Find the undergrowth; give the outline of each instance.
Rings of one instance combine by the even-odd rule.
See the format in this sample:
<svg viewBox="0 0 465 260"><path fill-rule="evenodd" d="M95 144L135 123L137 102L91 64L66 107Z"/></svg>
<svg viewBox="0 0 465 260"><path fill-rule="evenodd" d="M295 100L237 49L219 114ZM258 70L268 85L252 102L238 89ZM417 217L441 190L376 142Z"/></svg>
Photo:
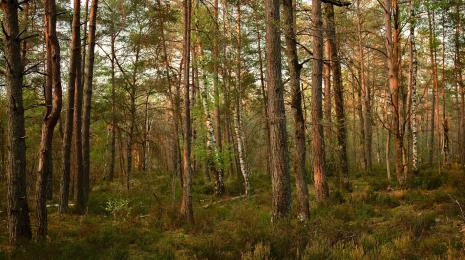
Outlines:
<svg viewBox="0 0 465 260"><path fill-rule="evenodd" d="M71 214L59 215L54 207L50 208L48 242L33 242L13 250L7 247L7 228L0 229L0 258L37 259L246 259L410 259L439 258L460 259L464 257L463 244L465 236L462 232L464 221L460 206L465 204L465 174L456 168L439 173L424 168L419 174L412 176L404 187L391 189L395 184L387 181L381 169L368 176L361 175L351 180L352 192L338 191L335 177L331 177L332 199L326 203L315 203L311 184L311 211L310 218L306 223L298 222L294 208L290 219L271 224L271 210L270 181L268 176L256 174L252 180L254 194L248 199L229 199L239 196L242 191L241 180L234 176L227 178L228 193L222 198L212 197L212 184L198 177L194 184L194 201L195 225L187 226L178 214L180 192L178 187L173 200L172 178L167 174L156 173L136 175L130 186L130 192L119 182L110 183L106 182L94 185L86 215L80 216ZM6 227L5 205L3 201L0 205L2 226Z"/></svg>

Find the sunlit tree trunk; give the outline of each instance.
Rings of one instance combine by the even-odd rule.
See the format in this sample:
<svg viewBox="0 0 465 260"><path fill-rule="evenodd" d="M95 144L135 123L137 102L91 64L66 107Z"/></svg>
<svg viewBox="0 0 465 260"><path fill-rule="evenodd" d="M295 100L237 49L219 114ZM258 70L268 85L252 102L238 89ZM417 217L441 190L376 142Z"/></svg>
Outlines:
<svg viewBox="0 0 465 260"><path fill-rule="evenodd" d="M0 6L2 10L3 26L4 53L5 59L10 66L6 66L5 70L8 123L8 131L7 144L9 148L8 158L7 181L7 214L9 237L10 244L17 245L22 241L31 239L31 230L27 197L26 172L26 152L23 98L23 66L21 60L17 57L21 57L20 36L18 16L18 1L15 0L1 1Z"/></svg>
<svg viewBox="0 0 465 260"><path fill-rule="evenodd" d="M360 101L362 113L362 122L363 134L362 139L364 155L365 169L367 173L370 173L372 169L372 124L370 106L370 92L366 77L365 56L365 52L363 44L362 27L362 16L360 8L360 0L357 0L357 23L358 45L358 51L360 67L360 79L361 94L362 98Z"/></svg>
<svg viewBox="0 0 465 260"><path fill-rule="evenodd" d="M317 200L321 201L326 200L329 196L329 191L326 179L326 176L324 164L324 137L322 121L323 120L322 101L322 78L323 56L323 28L322 23L321 0L312 0L312 27L314 31L314 34L312 38L313 46L312 77L312 138L313 166L314 183Z"/></svg>
<svg viewBox="0 0 465 260"><path fill-rule="evenodd" d="M342 82L341 66L336 39L336 33L334 13L334 8L332 4L325 4L325 15L327 16L328 24L328 39L331 51L331 66L333 74L334 84L334 100L336 115L337 146L337 150L339 162L339 175L342 179L343 186L347 187L349 184L349 171L347 155L347 136L345 112L343 83Z"/></svg>
<svg viewBox="0 0 465 260"><path fill-rule="evenodd" d="M265 7L266 43L266 63L268 98L268 121L270 129L270 140L271 166L270 166L272 181L272 219L275 220L288 216L290 212L291 202L291 191L289 169L287 140L285 111L284 102L284 88L282 80L281 63L281 53L280 51L281 45L279 24L275 22L280 20L280 0L265 0Z"/></svg>
<svg viewBox="0 0 465 260"><path fill-rule="evenodd" d="M302 107L302 96L300 84L300 75L301 65L298 60L296 40L295 30L294 13L295 11L293 5L292 0L283 0L283 14L287 61L288 65L292 98L291 104L294 120L294 136L295 148L294 169L296 177L296 187L298 200L299 218L307 221L309 213L308 191L307 184L305 166L306 151L305 146L305 125Z"/></svg>
<svg viewBox="0 0 465 260"><path fill-rule="evenodd" d="M385 31L385 41L387 57L390 96L392 113L393 119L391 127L394 137L394 152L395 166L397 179L399 184L403 184L404 180L403 171L403 139L401 127L399 100L400 85L399 80L400 47L399 44L400 39L399 16L399 9L397 0L385 0L383 8L384 12L386 30Z"/></svg>

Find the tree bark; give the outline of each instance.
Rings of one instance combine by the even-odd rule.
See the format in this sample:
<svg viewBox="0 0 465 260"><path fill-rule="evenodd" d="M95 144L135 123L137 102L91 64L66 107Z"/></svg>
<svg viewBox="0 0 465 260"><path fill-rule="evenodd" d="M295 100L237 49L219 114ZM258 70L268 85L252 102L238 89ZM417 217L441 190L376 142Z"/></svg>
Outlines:
<svg viewBox="0 0 465 260"><path fill-rule="evenodd" d="M10 66L7 66L5 70L6 82L6 91L8 111L8 143L9 151L8 155L7 184L8 189L7 196L7 213L9 236L9 242L13 245L19 245L22 240L31 240L31 230L27 197L26 172L26 154L24 114L22 86L23 88L23 66L21 60L17 58L21 56L20 37L18 15L18 0L0 1L0 6L3 12L4 48L5 59Z"/></svg>
<svg viewBox="0 0 465 260"><path fill-rule="evenodd" d="M325 12L328 22L328 39L331 50L331 65L334 81L334 101L336 113L337 143L337 150L339 162L339 175L342 180L343 186L347 188L349 184L349 171L347 155L347 135L345 114L344 95L343 85L342 80L341 65L339 57L336 35L334 12L334 8L332 4L326 4L325 7L326 8Z"/></svg>
<svg viewBox="0 0 465 260"><path fill-rule="evenodd" d="M37 238L44 239L47 235L47 210L46 206L47 196L47 188L51 188L51 186L47 187L47 181L53 170L52 145L54 129L59 119L62 105L62 98L60 60L60 48L57 36L56 27L56 4L55 0L45 0L45 35L47 50L47 82L45 91L46 95L46 111L43 120L37 171L36 194L36 205L37 223L38 227L37 232Z"/></svg>
<svg viewBox="0 0 465 260"><path fill-rule="evenodd" d="M83 114L82 137L83 143L82 147L83 161L83 171L84 199L86 203L88 200L90 189L90 132L91 102L93 83L94 55L96 32L96 24L98 4L98 0L92 0L90 12L89 24L88 47L88 52L86 58L85 56L86 62L84 82L84 95Z"/></svg>
<svg viewBox="0 0 465 260"><path fill-rule="evenodd" d="M290 79L289 83L291 88L292 98L291 104L294 120L294 135L295 149L294 170L296 177L296 185L299 214L299 219L304 220L308 220L309 212L308 191L305 167L306 150L305 147L305 125L302 104L302 96L300 84L300 76L301 66L298 60L295 29L294 14L295 11L293 5L292 0L283 0L283 9L284 27L286 46L286 53Z"/></svg>
<svg viewBox="0 0 465 260"><path fill-rule="evenodd" d="M312 41L313 42L312 81L312 141L313 163L313 168L315 191L318 202L329 198L329 191L326 179L326 176L324 164L324 136L322 120L323 120L322 101L322 79L323 57L323 34L321 2L320 0L312 0L312 26L314 33Z"/></svg>
<svg viewBox="0 0 465 260"><path fill-rule="evenodd" d="M280 32L279 23L275 22L280 20L280 0L265 0L265 7L266 41L266 63L268 98L268 110L270 133L270 143L271 163L270 167L272 179L272 220L274 221L288 216L290 212L291 202L291 191L289 171L289 165L287 141L286 124L284 101L284 89L281 72L281 51Z"/></svg>
<svg viewBox="0 0 465 260"><path fill-rule="evenodd" d="M400 86L399 81L400 46L399 45L400 30L399 25L399 9L397 0L385 0L384 8L385 24L386 28L385 33L385 41L387 53L389 82L389 87L391 99L391 103L393 118L392 128L394 137L394 153L396 174L398 183L402 185L404 181L403 170L403 137L401 129L399 99Z"/></svg>
<svg viewBox="0 0 465 260"><path fill-rule="evenodd" d="M245 148L242 125L241 105L242 89L242 72L241 39L241 1L239 0L237 2L237 11L236 26L237 39L236 37L237 45L236 68L236 87L235 100L234 127L235 135L237 147L239 163L239 169L243 177L244 181L244 188L246 196L250 195L250 183L249 170L247 164L246 152Z"/></svg>
<svg viewBox="0 0 465 260"><path fill-rule="evenodd" d="M190 58L191 36L191 0L184 0L184 22L183 55L184 67L183 74L184 100L185 105L184 112L185 117L184 122L183 166L183 174L182 201L180 211L181 214L191 226L194 222L192 203L192 180L191 157L191 151L192 129L191 121L190 100L190 92L189 88L190 84Z"/></svg>
<svg viewBox="0 0 465 260"><path fill-rule="evenodd" d="M432 165L434 162L436 150L439 145L435 139L437 139L436 136L439 135L439 102L438 98L439 92L439 85L437 71L436 54L436 50L434 46L435 32L435 28L434 24L435 22L434 15L434 11L430 10L429 4L427 4L427 8L429 31L429 46L432 75L433 88L432 95L431 121L430 144L429 163Z"/></svg>
<svg viewBox="0 0 465 260"><path fill-rule="evenodd" d="M360 0L357 0L357 27L359 55L360 71L360 81L362 100L361 99L362 115L363 119L362 122L363 134L362 139L364 155L365 166L365 170L369 175L372 170L372 126L370 103L370 90L368 86L366 80L365 55L365 51L363 46L362 31L362 26L360 4Z"/></svg>
<svg viewBox="0 0 465 260"><path fill-rule="evenodd" d="M82 69L81 44L80 39L77 47L76 53L80 53L76 57L76 74L74 84L74 101L73 130L74 166L75 180L74 187L75 205L76 212L83 213L86 204L84 192L83 168L82 141L82 111L83 97L82 74ZM80 38L80 26L75 27L75 31L76 37Z"/></svg>
<svg viewBox="0 0 465 260"><path fill-rule="evenodd" d="M456 4L456 21L454 38L455 44L455 50L456 54L455 59L455 73L456 83L458 87L460 95L459 121L459 145L460 161L462 165L465 165L465 103L465 87L462 69L463 69L462 59L460 49L461 47L460 40L462 29L462 17L460 11L461 6L463 6L462 0L458 0Z"/></svg>
<svg viewBox="0 0 465 260"><path fill-rule="evenodd" d="M68 88L68 104L66 112L65 127L62 149L62 162L63 172L61 177L60 194L60 199L58 211L61 213L65 213L68 209L71 166L71 150L73 127L74 105L74 89L76 80L77 56L79 56L80 36L78 35L80 24L80 0L74 0L74 5L72 27L71 53L70 62Z"/></svg>
<svg viewBox="0 0 465 260"><path fill-rule="evenodd" d="M415 30L416 24L414 0L409 0L409 22L410 26L409 47L409 80L408 82L410 99L410 125L412 137L412 164L413 172L416 173L418 172L418 164L419 160L418 153L418 141L417 116L417 78L417 72L418 68L417 55L415 34Z"/></svg>

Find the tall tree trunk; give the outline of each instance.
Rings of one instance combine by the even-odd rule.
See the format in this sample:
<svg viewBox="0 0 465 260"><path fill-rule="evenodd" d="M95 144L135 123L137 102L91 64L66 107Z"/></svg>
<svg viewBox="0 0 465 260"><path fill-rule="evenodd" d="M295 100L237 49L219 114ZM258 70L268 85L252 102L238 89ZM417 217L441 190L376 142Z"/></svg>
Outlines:
<svg viewBox="0 0 465 260"><path fill-rule="evenodd" d="M9 236L9 242L13 245L18 245L21 241L31 239L31 230L27 197L26 172L26 154L24 114L23 99L23 66L21 60L17 57L21 57L20 36L18 16L18 0L1 1L0 6L3 12L4 51L5 59L9 65L5 68L6 88L6 93L8 110L8 143L9 151L8 155L7 184L8 189L7 196L7 213Z"/></svg>
<svg viewBox="0 0 465 260"><path fill-rule="evenodd" d="M109 181L113 181L114 176L115 172L116 150L116 131L117 127L116 104L116 79L115 75L116 65L116 51L115 47L116 43L116 33L112 31L111 38L111 101L112 105L111 110L112 115L111 116L112 123L111 124L111 152L110 165L108 169L108 173L106 175ZM112 28L114 31L114 24Z"/></svg>
<svg viewBox="0 0 465 260"><path fill-rule="evenodd" d="M190 58L191 36L191 0L184 0L184 24L183 53L184 67L183 74L184 100L185 105L184 112L185 115L184 124L183 171L183 175L182 200L180 212L189 224L193 224L194 220L192 204L192 180L191 157L191 148L192 132L190 104L190 93L189 89L190 81Z"/></svg>
<svg viewBox="0 0 465 260"><path fill-rule="evenodd" d="M329 196L329 191L326 178L324 163L324 137L322 119L323 121L322 100L322 78L323 56L323 32L322 19L321 0L312 0L312 27L314 31L314 35L312 40L313 44L312 79L312 141L313 163L314 182L317 200L321 201L326 200Z"/></svg>
<svg viewBox="0 0 465 260"><path fill-rule="evenodd" d="M265 82L263 66L262 41L262 36L260 32L259 24L259 20L257 16L255 26L257 33L257 46L259 70L260 81L261 93L263 101L265 118L265 123L266 145L266 154L267 158L266 165L266 171L268 176L271 176L270 167L271 162L270 147L270 130L268 122L268 106Z"/></svg>
<svg viewBox="0 0 465 260"><path fill-rule="evenodd" d="M392 129L394 137L394 153L396 173L397 179L399 184L403 184L404 180L403 173L403 138L401 129L399 99L400 86L399 81L400 46L399 45L400 30L399 25L399 9L397 0L385 0L384 8L385 24L386 28L385 33L385 41L387 53L387 57L389 81L389 87L393 118Z"/></svg>
<svg viewBox="0 0 465 260"><path fill-rule="evenodd" d="M250 195L250 185L249 170L247 165L247 161L243 134L242 123L241 107L242 87L242 72L241 39L241 1L239 0L237 2L237 17L236 21L237 45L236 68L236 85L235 100L234 127L237 146L238 156L239 161L240 171L244 179L244 186L246 196Z"/></svg>
<svg viewBox="0 0 465 260"><path fill-rule="evenodd" d="M345 113L345 108L343 95L344 95L342 80L341 67L338 50L336 35L334 12L334 6L331 4L326 4L325 11L328 22L328 39L331 50L331 65L334 81L334 101L336 113L337 142L338 146L337 152L340 165L339 170L339 175L342 179L343 186L347 187L349 184L349 176L348 178L349 171L347 155L347 135Z"/></svg>
<svg viewBox="0 0 465 260"><path fill-rule="evenodd" d="M290 212L291 202L291 192L289 168L285 112L284 101L284 89L281 72L281 52L280 31L279 24L275 22L280 20L280 0L265 0L266 46L266 63L268 98L268 110L270 133L270 141L271 165L270 167L272 179L272 220L277 220L288 216Z"/></svg>
<svg viewBox="0 0 465 260"><path fill-rule="evenodd" d="M410 102L410 125L412 137L412 166L414 173L418 173L418 164L419 160L418 155L418 134L416 112L417 114L417 93L416 89L417 81L417 73L418 67L415 34L416 19L415 16L415 6L414 0L409 0L409 12L410 10L409 19L410 28L409 45L409 79L408 83L410 96L409 100Z"/></svg>
<svg viewBox="0 0 465 260"><path fill-rule="evenodd" d="M455 50L456 54L455 59L455 71L456 83L458 87L460 94L459 125L459 143L460 161L462 165L465 165L465 103L465 87L462 69L463 69L462 59L460 49L461 47L460 38L462 30L462 17L459 9L463 6L462 0L456 2L456 20L454 40L455 42Z"/></svg>
<svg viewBox="0 0 465 260"><path fill-rule="evenodd" d="M46 96L46 111L43 120L37 172L36 193L36 205L37 223L38 227L37 232L37 237L41 239L45 238L47 234L47 210L46 206L47 196L47 181L53 170L52 145L54 129L60 116L62 104L62 98L60 60L60 48L56 32L56 5L55 0L45 0L45 36L47 48L47 81L46 88L51 88L45 90Z"/></svg>
<svg viewBox="0 0 465 260"><path fill-rule="evenodd" d="M221 105L219 85L219 45L218 41L219 33L219 13L218 0L214 0L214 26L213 47L212 51L213 73L214 73L213 77L214 99L215 111L214 115L215 123L215 133L219 155L219 165L224 174L224 168L222 154L223 146L222 141L221 112L220 105Z"/></svg>
<svg viewBox="0 0 465 260"><path fill-rule="evenodd" d="M65 128L62 149L62 164L63 170L60 189L60 200L58 209L60 213L65 213L68 209L71 166L70 162L71 160L71 150L73 127L74 103L74 89L76 80L77 56L79 56L80 36L78 35L80 24L80 0L74 0L74 5L72 27L72 34L70 63L68 87L68 104L66 114Z"/></svg>
<svg viewBox="0 0 465 260"><path fill-rule="evenodd" d="M439 85L437 71L436 54L436 50L434 45L435 37L435 28L434 24L435 20L434 15L434 11L431 10L428 2L427 7L428 18L429 32L429 46L432 75L433 88L432 95L431 121L430 145L429 163L433 165L436 150L439 145L435 139L438 134L439 124L439 102L438 98L439 92Z"/></svg>
<svg viewBox="0 0 465 260"><path fill-rule="evenodd" d="M290 79L290 84L292 95L292 101L291 105L294 119L294 134L295 150L294 169L296 176L296 186L298 202L299 216L300 220L307 220L309 213L308 191L306 178L305 163L306 154L305 145L305 125L302 107L302 95L300 85L300 74L301 66L298 61L295 30L294 13L295 11L293 5L292 0L283 0L283 7L284 28L285 35L287 60Z"/></svg>
<svg viewBox="0 0 465 260"><path fill-rule="evenodd" d="M168 84L168 88L170 99L172 113L173 127L173 163L174 167L173 182L173 194L175 194L175 176L178 176L181 180L181 187L182 185L182 172L181 163L180 138L179 139L180 133L179 124L181 120L181 114L180 101L179 84L176 84L175 89L175 94L172 90L173 84L170 71L170 66L166 43L164 21L162 18L160 21L160 26L162 41L163 56L165 68L165 72ZM157 0L161 12L162 10L161 0ZM183 61L181 61L180 70L181 74Z"/></svg>
<svg viewBox="0 0 465 260"><path fill-rule="evenodd" d="M84 196L85 202L87 202L90 190L90 130L91 102L93 83L94 55L96 32L96 24L98 4L98 0L92 0L90 12L89 26L88 45L89 49L86 58L85 56L86 62L84 82L84 93L83 116L82 137L83 143L82 148L83 158Z"/></svg>
<svg viewBox="0 0 465 260"><path fill-rule="evenodd" d="M76 211L79 213L83 213L85 206L84 184L82 152L82 112L83 94L82 77L81 44L80 40L76 52L79 53L76 57L76 71L74 91L74 113L73 117L74 121L73 124L73 139L74 143L73 147L74 155L74 168L75 176L74 191L76 207ZM76 37L80 37L80 26L75 28L76 32L75 31Z"/></svg>
<svg viewBox="0 0 465 260"><path fill-rule="evenodd" d="M364 153L365 169L368 174L370 174L372 169L372 130L371 126L372 124L370 106L370 91L366 81L365 54L364 48L363 46L361 13L360 6L360 0L357 0L357 25L358 43L358 47L360 67L360 82L362 99L361 102L363 122L362 125L363 131L362 142L364 147L363 149Z"/></svg>
<svg viewBox="0 0 465 260"><path fill-rule="evenodd" d="M445 32L445 18L446 14L444 10L442 17L442 75L441 80L442 82L441 87L442 109L442 126L443 130L442 141L442 145L443 161L445 166L447 166L449 162L449 134L448 136L449 129L447 117L446 112L445 87L446 81L445 54L446 45Z"/></svg>

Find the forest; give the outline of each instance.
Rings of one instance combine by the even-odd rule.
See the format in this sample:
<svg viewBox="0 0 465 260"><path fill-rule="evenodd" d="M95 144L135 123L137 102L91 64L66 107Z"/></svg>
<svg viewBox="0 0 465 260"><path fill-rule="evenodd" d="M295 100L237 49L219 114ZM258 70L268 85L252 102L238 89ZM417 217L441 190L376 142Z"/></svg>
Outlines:
<svg viewBox="0 0 465 260"><path fill-rule="evenodd" d="M465 258L465 0L81 0L0 0L1 39L0 49L0 199L0 259L455 259Z"/></svg>

